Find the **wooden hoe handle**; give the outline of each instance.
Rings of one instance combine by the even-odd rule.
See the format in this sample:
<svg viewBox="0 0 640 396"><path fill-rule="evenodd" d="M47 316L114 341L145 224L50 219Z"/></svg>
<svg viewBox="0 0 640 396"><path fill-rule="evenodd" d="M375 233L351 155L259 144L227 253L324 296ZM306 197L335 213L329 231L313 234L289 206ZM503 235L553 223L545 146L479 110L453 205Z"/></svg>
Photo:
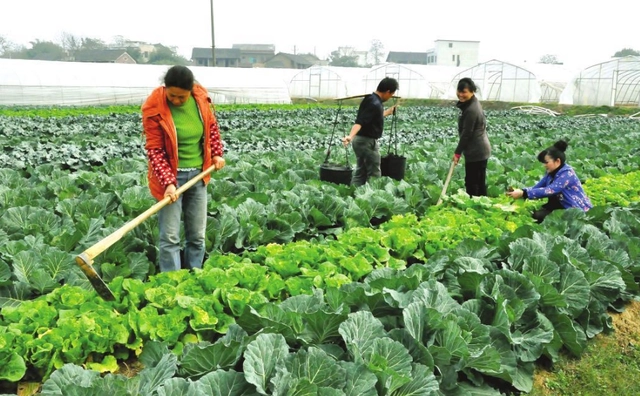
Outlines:
<svg viewBox="0 0 640 396"><path fill-rule="evenodd" d="M113 299L113 295L92 266L93 259L115 243L140 224L171 202L171 197L165 197L144 212L115 231L111 234L87 249L76 257L76 262L89 279L96 290L104 299ZM176 194L178 196L200 181L207 175L215 170L215 165L213 165L202 172L177 189Z"/></svg>
<svg viewBox="0 0 640 396"><path fill-rule="evenodd" d="M455 162L452 161L446 180L444 184L443 189L440 196L438 201L437 202L436 206L438 206L443 202L443 198L445 195L452 176L454 169L456 165Z"/></svg>

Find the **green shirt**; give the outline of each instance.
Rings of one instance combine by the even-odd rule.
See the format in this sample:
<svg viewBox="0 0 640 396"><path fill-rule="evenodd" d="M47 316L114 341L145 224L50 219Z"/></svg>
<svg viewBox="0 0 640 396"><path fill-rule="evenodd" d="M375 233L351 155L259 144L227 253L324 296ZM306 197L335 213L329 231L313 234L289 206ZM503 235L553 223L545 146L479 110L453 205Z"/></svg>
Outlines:
<svg viewBox="0 0 640 396"><path fill-rule="evenodd" d="M175 106L169 102L169 106L173 120L177 133L178 159L178 168L201 168L203 164L203 147L202 143L204 135L204 126L195 100L191 94L187 101L181 106Z"/></svg>

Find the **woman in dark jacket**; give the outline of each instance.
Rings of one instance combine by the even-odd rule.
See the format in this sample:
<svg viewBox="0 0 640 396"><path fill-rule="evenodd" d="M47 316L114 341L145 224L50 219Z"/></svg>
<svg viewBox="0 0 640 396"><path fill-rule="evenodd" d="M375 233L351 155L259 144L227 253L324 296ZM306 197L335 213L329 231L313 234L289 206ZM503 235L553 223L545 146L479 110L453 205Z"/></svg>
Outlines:
<svg viewBox="0 0 640 396"><path fill-rule="evenodd" d="M486 119L482 107L475 94L476 86L472 79L464 78L459 81L457 88L457 96L459 100L456 106L461 110L458 122L459 141L453 159L457 165L462 154L465 158L465 184L466 192L471 196L487 196L486 175L487 163L491 153L491 146L486 131Z"/></svg>
<svg viewBox="0 0 640 396"><path fill-rule="evenodd" d="M565 141L560 140L551 147L544 150L538 154L538 161L544 164L546 170L546 174L537 184L530 188L518 189L506 193L513 198L537 199L548 197L548 202L544 204L541 208L533 213L533 217L539 223L543 221L545 217L554 210L559 209L578 208L584 211L588 211L592 205L583 188L574 170L570 165L566 163L565 151L568 145Z"/></svg>

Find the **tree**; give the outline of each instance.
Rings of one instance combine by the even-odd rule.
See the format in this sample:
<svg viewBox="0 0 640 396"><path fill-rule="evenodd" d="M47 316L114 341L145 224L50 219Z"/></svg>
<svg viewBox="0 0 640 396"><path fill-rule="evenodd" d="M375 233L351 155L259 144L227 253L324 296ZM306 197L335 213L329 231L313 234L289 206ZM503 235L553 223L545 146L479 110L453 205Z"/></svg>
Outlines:
<svg viewBox="0 0 640 396"><path fill-rule="evenodd" d="M89 50L106 49L107 45L103 41L99 39L91 38L86 37L81 39L81 45L80 49L85 50Z"/></svg>
<svg viewBox="0 0 640 396"><path fill-rule="evenodd" d="M30 42L32 48L24 50L26 59L42 60L61 61L67 59L67 53L64 48L57 44L53 42L47 41L41 41L37 38L35 42Z"/></svg>
<svg viewBox="0 0 640 396"><path fill-rule="evenodd" d="M357 56L352 53L344 53L340 50L336 50L331 52L329 65L333 66L354 67L358 67Z"/></svg>
<svg viewBox="0 0 640 396"><path fill-rule="evenodd" d="M6 49L0 56L0 58L13 59L27 59L26 52L27 51L25 47L21 45L13 45Z"/></svg>
<svg viewBox="0 0 640 396"><path fill-rule="evenodd" d="M640 51L635 50L630 48L624 48L621 50L616 52L613 56L613 57L617 57L634 56L640 56Z"/></svg>
<svg viewBox="0 0 640 396"><path fill-rule="evenodd" d="M127 47L129 40L127 40L124 36L120 35L117 35L113 37L113 43L116 47L123 48Z"/></svg>
<svg viewBox="0 0 640 396"><path fill-rule="evenodd" d="M0 56L3 56L11 47L11 42L5 37L1 35L0 36Z"/></svg>
<svg viewBox="0 0 640 396"><path fill-rule="evenodd" d="M61 46L69 53L73 53L81 48L82 44L82 39L72 34L67 32L63 32L60 38Z"/></svg>
<svg viewBox="0 0 640 396"><path fill-rule="evenodd" d="M540 58L539 63L546 64L562 64L562 62L559 62L556 55L549 54L545 54L547 55L544 55Z"/></svg>
<svg viewBox="0 0 640 396"><path fill-rule="evenodd" d="M376 39L374 39L371 43L371 47L369 51L369 53L370 57L373 62L373 66L374 65L380 64L383 58L384 54L384 46L380 40Z"/></svg>
<svg viewBox="0 0 640 396"><path fill-rule="evenodd" d="M11 41L5 37L0 35L0 58L15 59L26 59L26 50L24 46L15 44Z"/></svg>
<svg viewBox="0 0 640 396"><path fill-rule="evenodd" d="M150 54L148 64L178 65L188 65L189 61L183 57L179 55L175 49L165 46L161 44L157 44L155 51Z"/></svg>

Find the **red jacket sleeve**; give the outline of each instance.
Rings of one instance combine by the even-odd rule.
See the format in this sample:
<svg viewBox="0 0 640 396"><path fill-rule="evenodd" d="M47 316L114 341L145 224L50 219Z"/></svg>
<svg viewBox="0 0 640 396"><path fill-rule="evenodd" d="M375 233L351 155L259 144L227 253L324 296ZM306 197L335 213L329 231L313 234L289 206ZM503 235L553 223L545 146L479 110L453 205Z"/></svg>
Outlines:
<svg viewBox="0 0 640 396"><path fill-rule="evenodd" d="M218 156L222 157L224 153L222 140L221 139L218 123L216 118L214 114L213 121L211 125L209 133L210 133L210 140L209 138L211 149L211 153L212 157Z"/></svg>
<svg viewBox="0 0 640 396"><path fill-rule="evenodd" d="M176 175L171 171L171 167L169 161L169 157L165 148L163 134L158 121L151 117L143 117L143 124L146 140L145 147L149 163L154 175L164 188L171 184L177 185Z"/></svg>
<svg viewBox="0 0 640 396"><path fill-rule="evenodd" d="M172 184L177 187L177 179L175 175L172 171L168 160L168 156L165 150L160 148L154 149L147 149L147 156L154 175L164 188Z"/></svg>

